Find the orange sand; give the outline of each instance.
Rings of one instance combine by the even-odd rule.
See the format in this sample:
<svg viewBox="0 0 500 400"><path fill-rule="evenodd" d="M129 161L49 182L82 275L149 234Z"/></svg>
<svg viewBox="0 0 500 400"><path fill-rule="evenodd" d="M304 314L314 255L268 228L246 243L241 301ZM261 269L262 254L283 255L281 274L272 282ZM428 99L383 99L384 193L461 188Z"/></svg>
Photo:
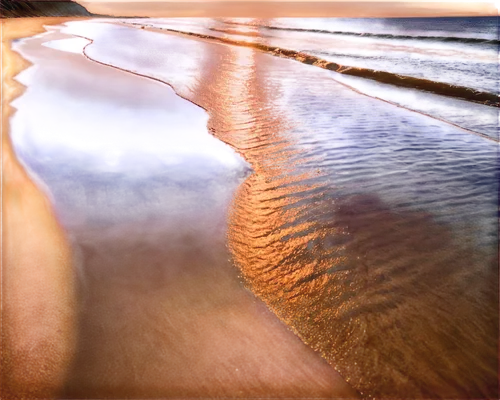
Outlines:
<svg viewBox="0 0 500 400"><path fill-rule="evenodd" d="M2 274L2 332L1 363L2 373L1 398L49 398L55 396L62 385L74 344L74 303L73 276L70 247L66 238L53 213L47 197L32 181L15 156L8 134L9 118L15 110L8 104L23 92L23 86L13 80L14 76L31 64L10 49L10 41L16 38L27 37L44 31L43 25L61 23L69 18L31 18L21 19L1 20L2 44Z"/></svg>
<svg viewBox="0 0 500 400"><path fill-rule="evenodd" d="M30 64L11 50L10 40L43 32L43 24L62 23L62 18L2 20L2 239L2 398L104 398L350 398L359 397L331 367L290 332L260 303L241 287L229 262L224 240L224 221L222 207L156 227L137 223L117 228L87 224L62 227L43 188L34 181L16 159L9 134L9 120L15 110L8 103L22 93L24 87L12 78Z"/></svg>

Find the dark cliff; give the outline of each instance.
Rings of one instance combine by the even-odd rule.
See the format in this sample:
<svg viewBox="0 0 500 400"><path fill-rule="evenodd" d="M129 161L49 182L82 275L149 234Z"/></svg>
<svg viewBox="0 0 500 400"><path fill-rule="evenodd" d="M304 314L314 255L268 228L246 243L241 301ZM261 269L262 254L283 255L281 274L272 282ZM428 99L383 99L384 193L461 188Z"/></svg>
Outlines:
<svg viewBox="0 0 500 400"><path fill-rule="evenodd" d="M94 15L87 11L84 7L79 4L69 0L60 1L38 1L16 0L0 0L0 17L3 18L36 17L55 17L78 16L84 17Z"/></svg>

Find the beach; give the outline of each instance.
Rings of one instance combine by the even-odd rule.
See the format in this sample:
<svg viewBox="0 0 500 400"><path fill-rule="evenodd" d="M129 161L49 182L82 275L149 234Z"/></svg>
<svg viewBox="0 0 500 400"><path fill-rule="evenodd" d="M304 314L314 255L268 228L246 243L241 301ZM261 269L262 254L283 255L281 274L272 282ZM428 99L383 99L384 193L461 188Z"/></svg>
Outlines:
<svg viewBox="0 0 500 400"><path fill-rule="evenodd" d="M438 100L444 105L431 115L402 103L373 96L371 91L342 80L336 72L261 49L235 43L235 36L267 35L266 27L243 27L219 21L154 21L97 19L84 21L51 21L47 33L14 43L14 49L34 65L16 78L29 89L12 103L18 111L9 119L14 151L31 178L13 161L30 190L28 198L43 198L45 221L35 233L14 232L31 216L42 212L32 207L3 230L14 255L23 236L53 238L43 249L56 249L56 280L47 275L47 290L57 293L45 307L62 307L46 325L62 324L59 357L51 376L52 387L41 393L68 398L254 397L336 398L490 398L498 391L498 260L496 139L491 133L491 105L476 104L483 125L470 127L454 114L465 99ZM8 292L10 258L4 263L3 304L18 304ZM29 63L16 61L17 73ZM219 31L229 42L214 40ZM22 275L10 281L24 282ZM8 171L4 163L4 186ZM8 365L22 365L14 359Z"/></svg>
<svg viewBox="0 0 500 400"><path fill-rule="evenodd" d="M30 64L10 50L9 41L43 32L43 24L59 23L68 19L43 18L12 21L2 20L2 217L2 397L10 398L31 396L42 397L52 397L60 389L71 357L74 340L75 307L71 261L71 253L67 239L60 225L55 218L47 196L37 187L16 158L9 137L9 118L14 112L9 103L23 92L24 88L12 78ZM42 265L43 269L37 271L36 265ZM40 313L45 315L40 321Z"/></svg>
<svg viewBox="0 0 500 400"><path fill-rule="evenodd" d="M2 397L35 398L55 396L65 398L131 397L140 398L216 398L227 397L250 398L352 398L358 396L333 369L286 328L257 300L240 285L236 271L228 261L229 255L224 242L224 208L228 193L216 197L210 207L178 216L168 215L160 222L153 219L115 223L57 216L45 192L18 162L9 143L8 124L14 110L4 105L22 94L23 88L12 78L30 65L10 49L9 41L43 32L43 25L63 23L62 19L2 20L2 56L9 68L2 68L3 105L2 130L2 204L7 218L3 218L2 307L2 364L2 381L13 383L2 387ZM24 331L14 333L40 350L28 352L17 343L9 344L14 334L9 331L10 320L16 329L22 323ZM41 221L33 232L21 217L34 219L38 215ZM27 277L40 270L41 280L31 285ZM21 234L29 252L15 246ZM34 358L27 364L21 361L25 351ZM30 341L35 334L44 345L37 347ZM34 309L33 314L24 315L20 305ZM140 87L142 78L131 79L130 85ZM39 370L35 365L50 365L49 371ZM18 349L22 355L6 353L12 348ZM51 237L50 242L43 242L46 234ZM24 189L19 193L15 189L22 184Z"/></svg>

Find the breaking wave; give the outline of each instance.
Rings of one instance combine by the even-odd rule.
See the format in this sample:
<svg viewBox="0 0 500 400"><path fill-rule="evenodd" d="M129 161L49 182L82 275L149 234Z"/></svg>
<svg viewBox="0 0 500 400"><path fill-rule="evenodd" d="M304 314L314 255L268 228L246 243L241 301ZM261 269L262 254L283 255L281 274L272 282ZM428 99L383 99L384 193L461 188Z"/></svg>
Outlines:
<svg viewBox="0 0 500 400"><path fill-rule="evenodd" d="M272 46L260 43L254 43L193 32L183 31L164 27L148 26L153 28L184 35L197 37L227 44L253 48L279 57L292 59L307 64L312 65L342 74L364 78L391 85L401 87L415 89L440 95L459 99L494 107L500 107L500 95L490 92L477 90L469 87L457 85L383 71L340 64L317 56L294 50ZM148 27L147 24L131 24L134 25L140 25Z"/></svg>
<svg viewBox="0 0 500 400"><path fill-rule="evenodd" d="M495 39L448 36L437 36L415 35L403 35L384 33L371 33L347 31L334 31L322 29L301 28L293 27L282 27L266 25L257 25L256 27L272 30L286 31L303 32L337 35L359 37L378 38L376 39L418 40L444 42L448 42L478 44L484 44L499 45L500 41ZM254 26L256 25L247 24L236 22L225 22L227 23L237 25Z"/></svg>

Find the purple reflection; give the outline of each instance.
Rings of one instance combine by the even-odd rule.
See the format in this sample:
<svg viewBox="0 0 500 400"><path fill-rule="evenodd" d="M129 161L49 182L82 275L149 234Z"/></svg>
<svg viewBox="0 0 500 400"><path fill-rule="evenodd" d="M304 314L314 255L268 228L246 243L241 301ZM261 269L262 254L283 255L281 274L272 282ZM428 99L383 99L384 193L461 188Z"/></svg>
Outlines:
<svg viewBox="0 0 500 400"><path fill-rule="evenodd" d="M17 45L17 50L36 65L17 78L29 88L24 95L13 103L19 110L12 119L12 137L17 153L33 172L45 182L54 198L57 212L66 224L72 225L88 219L102 222L151 217L156 214L177 213L187 209L192 218L205 207L198 204L200 195L221 207L225 206L233 189L249 170L248 164L228 146L207 132L208 115L203 109L180 97L167 85L93 63L83 57L82 50L90 41L82 38L64 38L50 33L41 37L31 39Z"/></svg>

